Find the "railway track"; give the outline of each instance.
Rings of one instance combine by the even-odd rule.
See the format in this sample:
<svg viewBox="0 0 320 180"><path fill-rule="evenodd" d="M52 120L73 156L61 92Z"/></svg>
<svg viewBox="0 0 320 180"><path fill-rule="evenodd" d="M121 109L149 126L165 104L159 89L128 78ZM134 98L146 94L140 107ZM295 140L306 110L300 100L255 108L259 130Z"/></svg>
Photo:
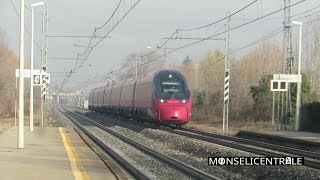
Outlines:
<svg viewBox="0 0 320 180"><path fill-rule="evenodd" d="M148 175L141 171L132 164L126 160L120 155L111 148L106 145L89 131L85 128L78 122L73 118L65 112L59 108L57 109L63 114L82 132L96 144L102 151L110 156L114 159L126 170L134 177L137 179L149 180L152 179L152 178L148 176ZM76 131L78 131L77 128Z"/></svg>
<svg viewBox="0 0 320 180"><path fill-rule="evenodd" d="M237 149L265 156L283 157L290 156L300 156L304 157L304 166L311 167L316 169L320 169L320 154L314 152L291 148L284 146L260 142L252 140L244 139L236 137L229 136L209 133L202 132L188 129L189 130L173 130L174 133L185 136L202 140L209 142L215 143Z"/></svg>
<svg viewBox="0 0 320 180"><path fill-rule="evenodd" d="M74 122L76 126L80 129L85 132L85 134L89 136L94 138L97 142L99 139L95 137L78 122L75 118L70 115L71 114L79 118L81 118L105 131L132 146L144 152L173 167L196 179L221 179L218 177L216 177L200 170L193 167L178 160L149 148L133 140L118 133L103 125L98 123L91 119L80 114L69 111L68 110L63 108L64 112L60 110L60 112L61 112L73 122ZM131 170L132 167L130 167L129 170L132 173L134 173L134 176L138 179L147 179L149 178L145 176L139 177L144 173L138 172L136 173L136 169ZM105 149L105 145L101 145L103 149L104 147ZM120 164L123 165L123 162L122 164L120 160ZM101 140L99 144L102 143Z"/></svg>
<svg viewBox="0 0 320 180"><path fill-rule="evenodd" d="M256 154L271 157L269 156L275 157L300 156L304 157L304 165L311 168L320 169L320 153L293 148L279 145L261 142L242 138L224 135L218 134L208 133L195 130L182 128L183 129L174 129L167 127L161 126L161 127L153 125L154 124L144 123L142 124L135 121L129 121L131 123L136 124L142 125L147 127L156 128L176 134L191 138L197 139L217 144L236 149ZM124 121L127 123L128 121Z"/></svg>

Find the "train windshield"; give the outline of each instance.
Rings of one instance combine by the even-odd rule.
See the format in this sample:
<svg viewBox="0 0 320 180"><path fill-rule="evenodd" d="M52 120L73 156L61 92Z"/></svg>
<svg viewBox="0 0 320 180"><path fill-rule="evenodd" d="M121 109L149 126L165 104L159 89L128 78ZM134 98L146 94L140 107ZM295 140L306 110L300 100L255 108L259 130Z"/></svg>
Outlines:
<svg viewBox="0 0 320 180"><path fill-rule="evenodd" d="M154 81L155 91L157 98L162 99L187 99L190 97L190 93L188 87L187 82L183 75L180 72L172 70L163 70L158 73L155 77Z"/></svg>
<svg viewBox="0 0 320 180"><path fill-rule="evenodd" d="M182 82L176 81L163 81L161 82L162 86L162 92L167 93L180 93L184 92L184 88L183 87Z"/></svg>

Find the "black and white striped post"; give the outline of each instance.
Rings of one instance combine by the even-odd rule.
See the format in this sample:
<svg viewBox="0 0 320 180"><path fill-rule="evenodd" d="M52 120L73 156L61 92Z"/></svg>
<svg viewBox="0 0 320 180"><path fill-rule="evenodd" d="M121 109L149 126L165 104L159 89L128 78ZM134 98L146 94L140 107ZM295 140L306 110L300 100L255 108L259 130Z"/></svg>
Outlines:
<svg viewBox="0 0 320 180"><path fill-rule="evenodd" d="M225 62L224 81L224 97L223 116L223 132L224 132L228 131L228 127L229 115L228 117L229 111L229 93L230 75L230 55L229 57L230 51L230 40L229 42L230 36L230 32L229 34L230 28L230 23L231 19L230 16L227 20L226 25L225 44ZM227 12L227 17L229 16L230 12Z"/></svg>
<svg viewBox="0 0 320 180"><path fill-rule="evenodd" d="M229 87L230 73L229 69L225 69L224 86L224 101L223 118L223 132L228 131L228 123L229 117L228 119L229 109Z"/></svg>

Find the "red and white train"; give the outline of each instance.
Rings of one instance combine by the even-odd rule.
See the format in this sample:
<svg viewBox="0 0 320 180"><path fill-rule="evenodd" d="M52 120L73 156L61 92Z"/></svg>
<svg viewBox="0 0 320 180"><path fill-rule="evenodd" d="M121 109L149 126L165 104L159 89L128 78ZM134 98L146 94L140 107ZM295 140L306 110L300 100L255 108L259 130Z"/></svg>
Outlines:
<svg viewBox="0 0 320 180"><path fill-rule="evenodd" d="M112 85L100 87L91 90L89 96L89 110L113 114L129 118L136 118L142 120L158 121L164 123L180 126L186 123L190 120L192 109L192 97L185 77L179 72L175 70L161 70L156 72L146 74L138 77L125 80Z"/></svg>

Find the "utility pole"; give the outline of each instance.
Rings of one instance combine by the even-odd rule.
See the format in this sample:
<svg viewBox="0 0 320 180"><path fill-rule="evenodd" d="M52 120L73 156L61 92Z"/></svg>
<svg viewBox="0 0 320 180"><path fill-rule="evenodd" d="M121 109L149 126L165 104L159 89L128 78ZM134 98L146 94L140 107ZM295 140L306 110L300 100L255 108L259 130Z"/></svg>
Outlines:
<svg viewBox="0 0 320 180"><path fill-rule="evenodd" d="M198 90L198 63L195 64L196 76L196 88L194 89Z"/></svg>
<svg viewBox="0 0 320 180"><path fill-rule="evenodd" d="M19 56L20 56L19 75L19 116L18 135L18 148L22 149L23 147L24 149L24 72L23 74L24 66L24 24L25 20L24 15L24 0L20 0L20 51L19 49L20 53Z"/></svg>
<svg viewBox="0 0 320 180"><path fill-rule="evenodd" d="M284 7L285 5L284 14L284 43L284 64L283 69L284 73L291 74L291 69L293 65L292 46L292 32L291 23L290 10L291 0L284 0Z"/></svg>
<svg viewBox="0 0 320 180"><path fill-rule="evenodd" d="M43 37L45 42L44 43L44 48L42 64L42 72L46 73L48 69L47 68L47 64L48 54L47 56L48 50L48 0L45 5L45 13L43 26ZM43 114L43 109L46 91L47 91L46 84L42 84L41 89L41 127L45 126L44 125Z"/></svg>
<svg viewBox="0 0 320 180"><path fill-rule="evenodd" d="M167 67L167 57L168 47L166 42L164 52L165 52L164 61L164 69L168 68Z"/></svg>
<svg viewBox="0 0 320 180"><path fill-rule="evenodd" d="M283 56L284 60L283 64L282 73L289 74L293 73L292 72L293 61L292 50L292 32L290 14L291 11L289 6L291 5L291 0L284 0L284 8L285 6L284 13L284 37L283 44L284 54ZM284 124L286 124L288 120L288 104L290 113L292 109L291 102L290 84L287 92L281 92L282 97L281 98L282 103L281 104L281 110L280 117L278 117L280 121L285 120ZM282 124L281 122L281 126L282 128Z"/></svg>
<svg viewBox="0 0 320 180"><path fill-rule="evenodd" d="M229 94L230 76L230 55L229 57L230 51L230 26L231 18L230 16L227 20L226 24L225 45L225 61L224 80L224 99L223 118L223 132L228 131L229 105ZM227 18L228 17L230 13L228 10L227 14Z"/></svg>
<svg viewBox="0 0 320 180"><path fill-rule="evenodd" d="M29 130L32 131L33 131L33 52L34 54L33 46L34 28L34 9L32 6L31 15L31 43L30 50L31 48L30 66L30 104L29 108L30 114L29 119L30 117Z"/></svg>
<svg viewBox="0 0 320 180"><path fill-rule="evenodd" d="M138 59L135 57L134 56L135 60L135 73L134 71L135 76L133 77L137 77L138 73Z"/></svg>
<svg viewBox="0 0 320 180"><path fill-rule="evenodd" d="M48 71L47 67L48 61L47 63L48 57L48 0L47 3L45 5L45 21L44 26L45 24L44 29L44 38L45 42L44 49L44 56L43 69L44 71Z"/></svg>

